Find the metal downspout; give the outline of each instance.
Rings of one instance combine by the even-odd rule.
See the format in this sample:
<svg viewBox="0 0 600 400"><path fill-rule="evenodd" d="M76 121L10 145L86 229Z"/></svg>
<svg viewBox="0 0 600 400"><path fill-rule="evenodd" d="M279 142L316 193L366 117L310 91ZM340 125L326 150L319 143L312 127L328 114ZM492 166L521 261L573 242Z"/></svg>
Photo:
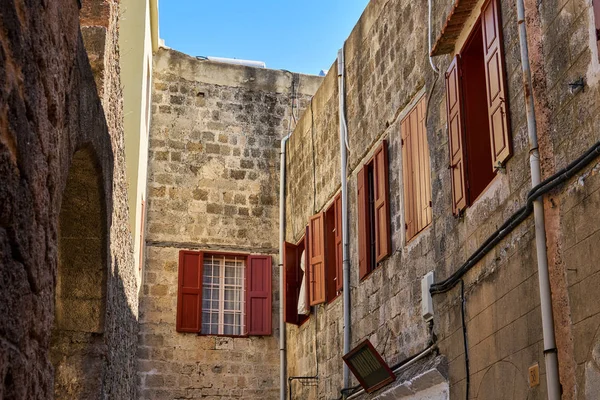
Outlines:
<svg viewBox="0 0 600 400"><path fill-rule="evenodd" d="M348 225L348 207L347 174L346 170L347 162L347 125L345 115L345 80L344 72L345 68L344 51L344 47L338 51L338 79L339 101L340 144L341 174L341 191L342 213L342 249L343 271L343 320L344 324L343 331L343 350L345 355L350 352L351 338L350 290L349 242ZM348 367L344 362L343 375L343 388L349 387L349 371Z"/></svg>
<svg viewBox="0 0 600 400"><path fill-rule="evenodd" d="M428 34L429 52L428 54L429 60L431 67L436 74L439 74L439 70L435 65L432 58L431 54L432 48L432 0L429 0L428 3L429 7L428 22Z"/></svg>
<svg viewBox="0 0 600 400"><path fill-rule="evenodd" d="M547 388L549 400L561 400L561 390L559 377L557 351L555 339L551 292L548 267L544 213L542 197L538 197L533 203L534 213L536 245L542 322ZM527 36L525 22L524 0L517 0L517 13L524 88L530 151L530 164L532 187L537 186L541 181L541 174L533 94L532 89L532 81L528 51Z"/></svg>
<svg viewBox="0 0 600 400"><path fill-rule="evenodd" d="M284 317L284 308L283 297L284 289L284 251L285 229L285 186L286 178L285 174L286 170L286 144L290 137L290 133L281 140L280 167L280 194L279 198L280 202L279 206L280 210L279 253L279 335L280 363L280 400L286 400L286 329Z"/></svg>

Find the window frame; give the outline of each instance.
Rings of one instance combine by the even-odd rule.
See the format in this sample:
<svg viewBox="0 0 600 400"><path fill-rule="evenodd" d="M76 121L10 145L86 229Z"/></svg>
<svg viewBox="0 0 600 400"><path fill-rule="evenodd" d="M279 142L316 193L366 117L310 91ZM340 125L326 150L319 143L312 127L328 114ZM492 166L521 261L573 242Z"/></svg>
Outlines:
<svg viewBox="0 0 600 400"><path fill-rule="evenodd" d="M508 87L500 5L500 0L487 0L482 6L474 24L460 50L455 55L446 72L446 98L450 161L452 185L452 211L455 216L460 217L468 207L472 206L491 184L497 175L495 171L490 181L476 194L472 195L469 189L470 182L468 167L470 163L467 150L467 128L466 113L465 80L469 77L463 77L461 56L470 45L479 28L482 37L484 74L485 80L485 94L487 102L488 129L491 153L491 167L494 171L505 169L506 163L512 155L513 147L510 120L510 109L507 96Z"/></svg>
<svg viewBox="0 0 600 400"><path fill-rule="evenodd" d="M272 336L272 256L266 255L235 252L193 250L180 250L179 255L176 318L176 331L180 333L194 333L200 336L231 337ZM238 335L232 334L219 334L207 333L202 331L202 317L203 309L202 305L204 284L203 280L204 258L209 255L224 257L236 257L244 260L244 280L242 292L244 301L242 334ZM198 328L187 328L183 327L184 310L183 301L183 296L186 291L183 286L183 279L184 259L186 255L198 256L199 260L198 275L200 279L197 288L191 290L199 292L198 317ZM250 325L254 324L249 306L249 303L252 299L249 287L251 262L259 259L264 259L266 272L263 277L265 281L263 283L267 292L266 295L261 297L265 300L264 306L262 311L266 319L266 324L264 331L255 334Z"/></svg>
<svg viewBox="0 0 600 400"><path fill-rule="evenodd" d="M383 139L376 148L373 155L364 163L357 176L357 198L359 267L359 277L361 281L367 278L380 264L384 260L391 255L391 235L389 189L389 164L387 139ZM372 171L373 180L369 180L369 171Z"/></svg>

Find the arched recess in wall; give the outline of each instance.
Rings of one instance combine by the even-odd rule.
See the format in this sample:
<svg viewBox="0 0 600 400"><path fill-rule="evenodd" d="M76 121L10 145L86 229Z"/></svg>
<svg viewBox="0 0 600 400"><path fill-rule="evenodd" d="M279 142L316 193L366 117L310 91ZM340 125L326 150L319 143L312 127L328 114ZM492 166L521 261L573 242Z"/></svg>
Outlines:
<svg viewBox="0 0 600 400"><path fill-rule="evenodd" d="M530 391L526 380L527 378L526 372L520 371L513 363L506 361L499 361L490 366L484 375L479 385L477 396L477 400L493 400L516 399L521 399L525 400L530 398Z"/></svg>
<svg viewBox="0 0 600 400"><path fill-rule="evenodd" d="M74 154L63 195L59 220L59 232L58 267L55 292L55 312L50 357L55 370L54 379L54 391L56 399L98 399L102 397L102 386L106 356L106 348L104 335L106 304L107 256L107 236L105 203L101 172L93 152L90 148L83 148Z"/></svg>

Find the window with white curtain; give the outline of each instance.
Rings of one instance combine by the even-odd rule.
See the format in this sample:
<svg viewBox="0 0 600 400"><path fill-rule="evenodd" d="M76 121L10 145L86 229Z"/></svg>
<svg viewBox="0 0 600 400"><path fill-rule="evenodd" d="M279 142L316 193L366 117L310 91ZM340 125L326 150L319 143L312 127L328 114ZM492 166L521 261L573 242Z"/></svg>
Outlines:
<svg viewBox="0 0 600 400"><path fill-rule="evenodd" d="M233 335L244 335L245 303L244 296L245 258L226 255L212 255L206 254L203 263L202 320L202 332L206 334Z"/></svg>

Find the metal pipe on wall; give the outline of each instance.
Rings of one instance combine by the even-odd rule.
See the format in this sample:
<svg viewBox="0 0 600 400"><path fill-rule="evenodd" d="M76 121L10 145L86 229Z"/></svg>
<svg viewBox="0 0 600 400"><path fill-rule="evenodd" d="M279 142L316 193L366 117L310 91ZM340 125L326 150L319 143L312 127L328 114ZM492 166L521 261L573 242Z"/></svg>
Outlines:
<svg viewBox="0 0 600 400"><path fill-rule="evenodd" d="M345 74L344 46L338 52L338 79L339 101L340 144L341 174L341 192L342 214L342 249L343 271L343 320L344 324L343 331L343 350L345 355L350 352L351 336L350 291L349 241L348 226L348 203L347 174L346 170L347 162L347 125L345 115ZM344 363L343 376L343 388L349 387L349 371L348 366Z"/></svg>
<svg viewBox="0 0 600 400"><path fill-rule="evenodd" d="M281 141L280 166L280 194L279 198L280 202L279 206L280 210L279 251L279 329L280 367L280 400L286 400L286 331L284 313L283 293L285 289L284 284L284 251L285 229L285 188L286 178L285 174L286 170L286 146L291 134L287 134Z"/></svg>
<svg viewBox="0 0 600 400"><path fill-rule="evenodd" d="M558 361L555 337L550 282L549 278L543 201L540 195L533 203L534 213L536 245L540 296L540 305L542 317L542 329L544 345L544 354L546 370L546 380L549 400L560 400L561 392L558 367ZM532 187L537 186L541 181L540 158L539 154L532 85L525 21L524 0L517 0L517 13L522 70L523 74L527 122L530 150L530 164Z"/></svg>
<svg viewBox="0 0 600 400"><path fill-rule="evenodd" d="M436 74L439 74L439 70L435 65L433 61L433 59L431 55L432 47L432 0L429 0L428 3L429 7L428 22L428 34L429 52L428 54L431 67Z"/></svg>

